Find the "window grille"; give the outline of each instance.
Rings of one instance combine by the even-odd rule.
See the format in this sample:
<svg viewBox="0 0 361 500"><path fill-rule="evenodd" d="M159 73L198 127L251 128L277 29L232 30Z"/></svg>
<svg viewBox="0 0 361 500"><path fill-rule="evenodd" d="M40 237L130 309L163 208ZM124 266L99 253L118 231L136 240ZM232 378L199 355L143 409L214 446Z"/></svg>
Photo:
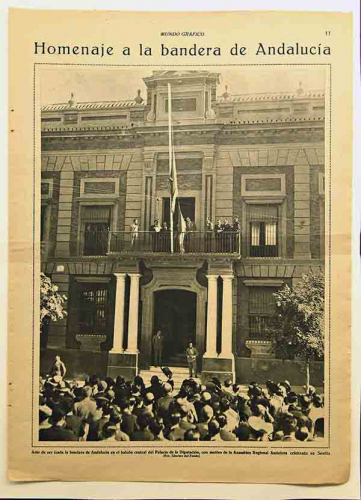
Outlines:
<svg viewBox="0 0 361 500"><path fill-rule="evenodd" d="M83 333L97 335L97 334L102 335L106 334L107 318L108 290L103 288L94 289L88 290L81 290L79 298L79 330Z"/></svg>
<svg viewBox="0 0 361 500"><path fill-rule="evenodd" d="M253 340L269 340L269 329L274 325L275 317L275 301L273 293L275 293L275 289L271 287L271 288L254 287L250 288L249 305L249 338Z"/></svg>
<svg viewBox="0 0 361 500"><path fill-rule="evenodd" d="M248 230L249 232L248 238L249 244L249 257L278 257L279 253L279 208L275 205L251 205L247 207Z"/></svg>

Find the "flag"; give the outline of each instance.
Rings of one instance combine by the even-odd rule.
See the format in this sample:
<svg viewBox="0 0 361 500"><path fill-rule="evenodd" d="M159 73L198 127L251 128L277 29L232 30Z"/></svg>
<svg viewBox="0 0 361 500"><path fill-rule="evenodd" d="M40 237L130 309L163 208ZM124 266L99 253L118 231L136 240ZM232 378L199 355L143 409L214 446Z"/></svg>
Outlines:
<svg viewBox="0 0 361 500"><path fill-rule="evenodd" d="M184 253L185 252L184 241L186 233L186 223L182 213L179 201L178 199L178 217L177 224L178 236L177 234L179 249L180 253Z"/></svg>
<svg viewBox="0 0 361 500"><path fill-rule="evenodd" d="M185 233L186 231L186 223L182 213L180 205L178 200L178 217L177 224L178 232Z"/></svg>
<svg viewBox="0 0 361 500"><path fill-rule="evenodd" d="M171 213L174 214L175 212L176 207L176 203L178 196L178 191L177 176L176 165L174 149L172 149L172 157L170 163L169 181L170 183L171 205Z"/></svg>

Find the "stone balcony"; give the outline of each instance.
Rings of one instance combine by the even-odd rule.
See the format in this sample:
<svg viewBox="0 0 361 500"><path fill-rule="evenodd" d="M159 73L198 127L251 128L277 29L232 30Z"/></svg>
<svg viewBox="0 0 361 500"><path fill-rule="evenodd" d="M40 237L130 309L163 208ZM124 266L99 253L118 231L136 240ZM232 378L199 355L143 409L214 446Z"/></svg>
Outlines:
<svg viewBox="0 0 361 500"><path fill-rule="evenodd" d="M121 231L85 231L80 233L76 242L70 242L68 251L64 249L64 242L61 242L61 253L55 241L52 245L46 242L42 242L42 261L52 258L87 258L108 257L113 259L118 257L129 256L141 258L155 256L176 256L184 258L198 256L209 255L230 256L237 259L241 254L241 235L237 232L230 231L219 234L208 232L195 231L191 232L173 232L173 238L170 231L140 231L136 233Z"/></svg>

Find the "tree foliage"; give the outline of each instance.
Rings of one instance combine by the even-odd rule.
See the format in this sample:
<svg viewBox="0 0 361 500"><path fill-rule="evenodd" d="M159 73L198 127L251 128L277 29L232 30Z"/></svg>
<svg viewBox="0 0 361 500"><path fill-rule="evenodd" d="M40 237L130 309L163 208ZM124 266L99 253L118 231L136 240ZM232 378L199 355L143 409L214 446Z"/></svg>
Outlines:
<svg viewBox="0 0 361 500"><path fill-rule="evenodd" d="M274 294L277 314L271 334L274 349L277 356L284 359L293 359L296 357L303 358L308 365L310 360L319 360L323 359L324 353L324 275L310 272L304 275L298 284L291 288L287 285Z"/></svg>
<svg viewBox="0 0 361 500"><path fill-rule="evenodd" d="M66 299L66 295L61 295L58 291L58 287L52 283L51 279L41 272L40 293L40 322L41 326L50 321L56 321L59 319L63 319L67 313L64 309L64 302Z"/></svg>

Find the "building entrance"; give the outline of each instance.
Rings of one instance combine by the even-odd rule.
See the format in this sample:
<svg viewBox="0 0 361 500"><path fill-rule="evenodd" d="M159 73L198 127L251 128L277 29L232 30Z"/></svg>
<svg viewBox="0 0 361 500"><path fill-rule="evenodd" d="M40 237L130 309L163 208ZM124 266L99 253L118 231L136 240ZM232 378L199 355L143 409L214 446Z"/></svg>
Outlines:
<svg viewBox="0 0 361 500"><path fill-rule="evenodd" d="M179 290L163 290L154 293L154 327L155 331L162 330L164 337L163 364L174 366L187 366L185 351L190 340L196 345L196 328L197 306L197 294L191 291Z"/></svg>

